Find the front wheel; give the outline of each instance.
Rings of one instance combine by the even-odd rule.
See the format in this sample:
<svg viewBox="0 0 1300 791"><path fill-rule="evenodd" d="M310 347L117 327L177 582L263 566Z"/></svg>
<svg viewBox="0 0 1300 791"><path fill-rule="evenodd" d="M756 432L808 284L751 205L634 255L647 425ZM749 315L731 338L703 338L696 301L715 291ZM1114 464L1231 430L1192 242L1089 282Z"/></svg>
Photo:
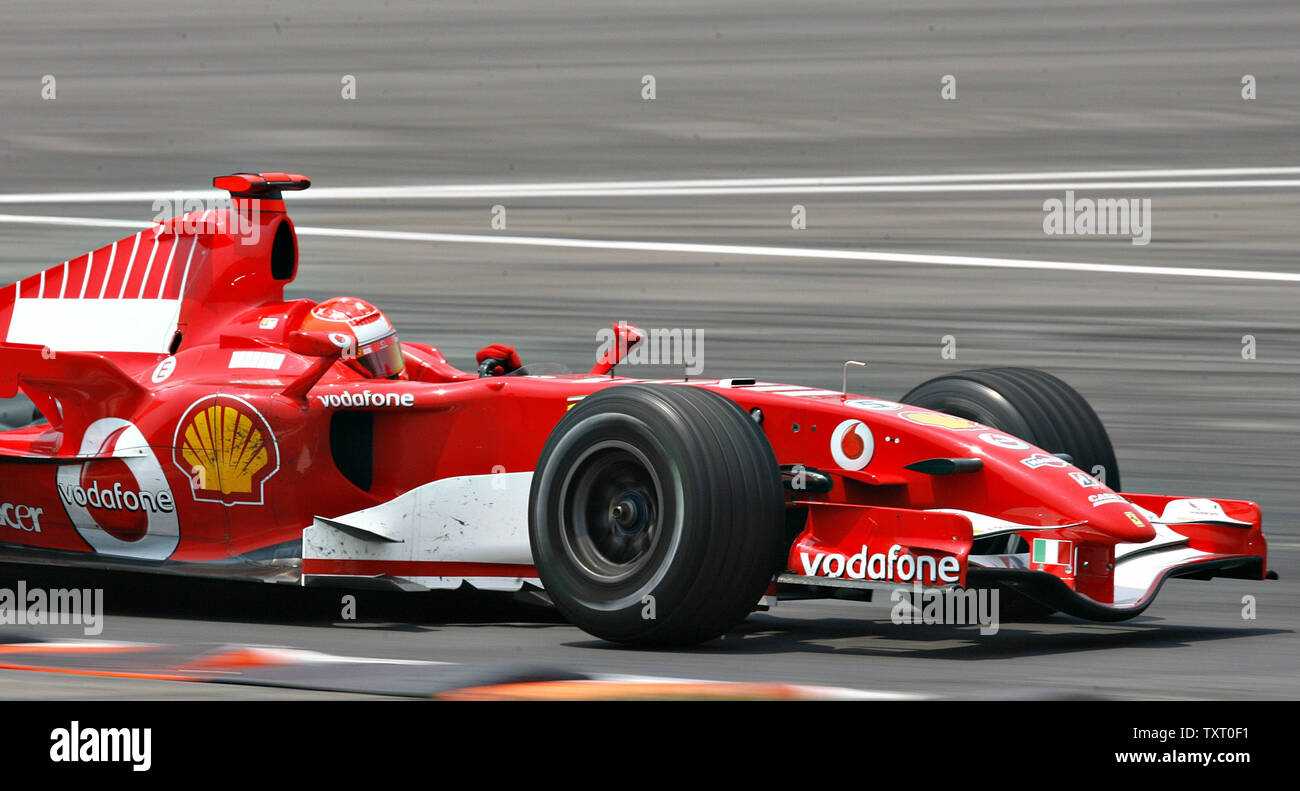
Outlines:
<svg viewBox="0 0 1300 791"><path fill-rule="evenodd" d="M990 368L953 373L932 379L914 388L901 398L903 403L929 408L985 424L1027 441L1050 452L1068 454L1076 466L1090 473L1115 490L1120 491L1120 476L1111 442L1100 420L1082 395L1057 377L1035 369L1017 368ZM999 592L1000 618L1006 622L1040 620L1056 610L1014 590L1003 589ZM998 539L977 539L973 553L992 552L991 543L1004 541ZM1002 546L997 552L1020 551Z"/></svg>
<svg viewBox="0 0 1300 791"><path fill-rule="evenodd" d="M597 637L618 642L653 645L690 645L718 637L737 625L753 610L777 567L784 520L784 498L777 461L760 427L720 394L694 387L629 384L609 387L582 400L557 426L542 451L530 492L530 542L539 577L555 605L571 622Z"/></svg>
<svg viewBox="0 0 1300 791"><path fill-rule="evenodd" d="M985 424L1027 441L1051 453L1067 453L1077 467L1092 474L1112 489L1120 491L1120 476L1114 451L1103 424L1083 396L1059 378L1035 369L1006 367L963 371L934 378L914 388L900 399L904 403L928 408Z"/></svg>

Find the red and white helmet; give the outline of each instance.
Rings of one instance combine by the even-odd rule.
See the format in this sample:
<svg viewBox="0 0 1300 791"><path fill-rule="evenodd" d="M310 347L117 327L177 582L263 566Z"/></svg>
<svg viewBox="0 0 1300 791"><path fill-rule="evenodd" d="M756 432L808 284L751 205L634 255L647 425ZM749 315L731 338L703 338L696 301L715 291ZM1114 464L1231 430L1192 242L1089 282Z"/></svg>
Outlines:
<svg viewBox="0 0 1300 791"><path fill-rule="evenodd" d="M394 327L379 309L367 301L353 297L336 297L317 304L304 320L301 327L302 331L316 331L342 334L354 344L355 354L344 353L344 360L354 369L372 378L393 378L404 369L404 360L398 336Z"/></svg>

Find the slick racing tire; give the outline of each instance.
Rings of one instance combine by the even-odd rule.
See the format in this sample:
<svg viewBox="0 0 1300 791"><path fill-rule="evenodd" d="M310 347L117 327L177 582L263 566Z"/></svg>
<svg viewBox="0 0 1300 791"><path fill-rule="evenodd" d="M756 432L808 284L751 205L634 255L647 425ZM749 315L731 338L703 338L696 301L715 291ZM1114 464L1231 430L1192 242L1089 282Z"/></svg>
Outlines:
<svg viewBox="0 0 1300 791"><path fill-rule="evenodd" d="M901 398L902 403L929 408L988 425L1029 442L1049 452L1069 454L1075 466L1093 475L1115 491L1120 491L1120 476L1113 448L1101 421L1083 397L1059 378L1038 370L1008 367L973 370L936 377L914 388Z"/></svg>
<svg viewBox="0 0 1300 791"><path fill-rule="evenodd" d="M609 387L583 399L562 419L545 444L532 481L529 511L530 541L535 564L546 593L568 620L594 636L615 642L644 645L691 645L719 637L744 620L764 593L778 564L784 523L784 497L777 460L762 430L747 414L719 394L690 386L629 384Z"/></svg>

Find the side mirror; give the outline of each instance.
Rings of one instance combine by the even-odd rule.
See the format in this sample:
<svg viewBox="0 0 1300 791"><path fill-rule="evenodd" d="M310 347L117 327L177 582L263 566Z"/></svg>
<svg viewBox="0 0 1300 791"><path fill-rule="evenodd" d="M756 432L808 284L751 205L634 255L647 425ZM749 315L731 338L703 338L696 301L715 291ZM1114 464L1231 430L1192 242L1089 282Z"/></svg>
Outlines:
<svg viewBox="0 0 1300 791"><path fill-rule="evenodd" d="M355 354L354 343L353 339L341 333L295 331L290 334L288 341L288 347L291 352L301 355L315 357L339 357L350 351Z"/></svg>
<svg viewBox="0 0 1300 791"><path fill-rule="evenodd" d="M334 364L341 357L347 359L355 355L355 340L350 336L339 333L293 331L288 338L288 349L296 354L318 358L311 366L291 382L281 391L281 395L299 405L305 408L307 394L316 383Z"/></svg>
<svg viewBox="0 0 1300 791"><path fill-rule="evenodd" d="M596 364L589 373L593 375L602 375L607 373L621 362L627 359L629 350L644 340L646 336L645 331L624 321L620 321L616 324L610 324L614 331L601 330L597 337L602 338L602 346L609 345L608 349L598 360Z"/></svg>

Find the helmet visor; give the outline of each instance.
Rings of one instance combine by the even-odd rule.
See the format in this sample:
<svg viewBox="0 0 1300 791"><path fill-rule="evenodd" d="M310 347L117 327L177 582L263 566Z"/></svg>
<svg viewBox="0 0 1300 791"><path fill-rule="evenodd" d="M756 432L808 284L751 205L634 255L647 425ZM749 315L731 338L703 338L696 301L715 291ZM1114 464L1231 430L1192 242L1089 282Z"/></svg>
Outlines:
<svg viewBox="0 0 1300 791"><path fill-rule="evenodd" d="M404 359L397 333L392 333L359 349L355 362L370 376L376 378L390 378L401 372L404 367Z"/></svg>

